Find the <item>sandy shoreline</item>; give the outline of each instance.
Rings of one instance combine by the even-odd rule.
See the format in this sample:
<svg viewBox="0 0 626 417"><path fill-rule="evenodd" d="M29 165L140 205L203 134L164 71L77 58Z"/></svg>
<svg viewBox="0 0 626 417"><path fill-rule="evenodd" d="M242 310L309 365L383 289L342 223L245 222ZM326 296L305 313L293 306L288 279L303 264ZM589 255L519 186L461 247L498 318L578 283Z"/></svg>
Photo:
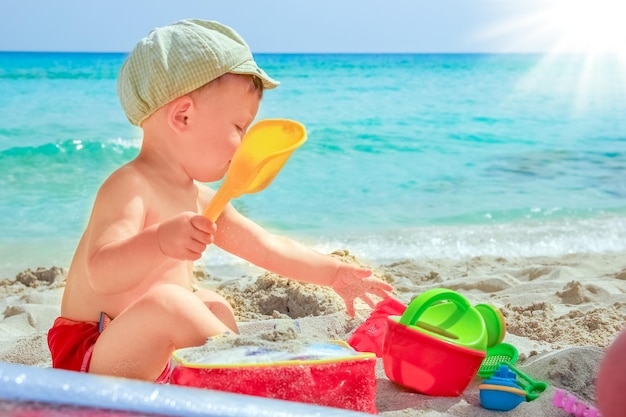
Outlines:
<svg viewBox="0 0 626 417"><path fill-rule="evenodd" d="M473 304L490 303L501 309L506 319L508 332L504 341L516 346L520 353L519 368L537 380L546 381L551 387L535 401L522 404L506 415L514 417L537 416L562 417L568 414L553 407L551 402L555 387L565 389L590 404L595 403L594 378L605 348L611 343L626 321L626 252L523 258L482 257L461 260L437 259L409 259L385 265L370 265L376 274L394 285L396 298L407 304L413 297L430 288L444 287L460 292ZM297 319L303 333L321 334L330 339L347 339L353 330L366 319L371 310L363 304L358 306L356 319L349 319L343 311L341 300L331 291L288 281L272 275L231 281L210 276L200 277L198 285L217 289L234 304L244 333L252 333L285 320ZM46 343L46 332L59 312L63 286L63 271L59 269L0 280L1 305L0 330L0 360L42 367L51 366ZM412 392L388 381L379 359L377 367L377 408L382 416L489 416L493 413L480 407L477 387L481 380L476 378L461 396L452 398L432 397ZM344 251L336 255L350 262L358 262Z"/></svg>

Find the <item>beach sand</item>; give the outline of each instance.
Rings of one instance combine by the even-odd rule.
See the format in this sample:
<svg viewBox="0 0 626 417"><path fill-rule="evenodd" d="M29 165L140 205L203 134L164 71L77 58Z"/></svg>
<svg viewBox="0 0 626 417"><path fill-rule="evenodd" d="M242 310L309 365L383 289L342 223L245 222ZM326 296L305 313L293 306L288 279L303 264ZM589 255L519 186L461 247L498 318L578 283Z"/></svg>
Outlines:
<svg viewBox="0 0 626 417"><path fill-rule="evenodd" d="M626 253L576 254L562 256L507 259L499 257L479 257L461 260L443 259L409 259L379 266L363 259L357 260L346 251L339 251L334 254L345 260L370 266L378 276L395 286L394 296L405 304L425 290L441 287L452 289L464 295L472 304L489 303L499 308L505 316L507 331L504 341L514 345L520 352L518 368L535 379L547 382L550 387L537 400L521 404L505 415L512 417L562 417L570 414L552 406L552 398L556 388L564 389L589 404L595 404L594 379L605 349L614 339L626 321ZM302 334L344 340L369 316L371 309L363 303L357 304L357 318L351 319L345 314L342 301L331 290L289 281L271 274L247 275L235 280L212 276L197 270L198 286L216 289L234 304L243 334L250 335L296 319ZM50 358L46 343L46 332L60 312L65 270L59 268L43 268L0 279L0 361L50 367ZM416 393L387 380L380 358L377 364L377 406L380 415L392 417L407 416L491 416L496 414L480 407L478 386L482 381L476 377L460 397L432 397Z"/></svg>

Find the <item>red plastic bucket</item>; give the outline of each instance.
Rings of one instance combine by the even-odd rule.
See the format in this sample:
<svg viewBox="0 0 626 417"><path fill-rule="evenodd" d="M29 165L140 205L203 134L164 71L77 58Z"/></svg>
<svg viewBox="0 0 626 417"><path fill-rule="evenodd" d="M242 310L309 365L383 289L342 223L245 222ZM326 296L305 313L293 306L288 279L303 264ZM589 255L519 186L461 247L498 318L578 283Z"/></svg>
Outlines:
<svg viewBox="0 0 626 417"><path fill-rule="evenodd" d="M435 396L458 396L465 390L477 373L483 360L486 355L485 351L470 349L429 335L399 323L397 317L389 317L383 347L383 362L385 373L390 380L424 394Z"/></svg>

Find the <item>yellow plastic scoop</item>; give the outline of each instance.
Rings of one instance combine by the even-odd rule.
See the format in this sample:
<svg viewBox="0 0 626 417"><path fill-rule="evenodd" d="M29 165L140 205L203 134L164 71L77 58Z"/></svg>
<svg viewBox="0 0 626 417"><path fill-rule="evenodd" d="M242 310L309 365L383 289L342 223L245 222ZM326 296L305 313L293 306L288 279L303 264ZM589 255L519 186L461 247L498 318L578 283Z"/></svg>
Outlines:
<svg viewBox="0 0 626 417"><path fill-rule="evenodd" d="M224 181L213 198L203 212L204 216L215 222L230 200L244 194L255 193L264 189L270 184L294 151L306 141L306 130L301 123L286 119L266 119L258 122L250 127L235 153L231 162Z"/></svg>

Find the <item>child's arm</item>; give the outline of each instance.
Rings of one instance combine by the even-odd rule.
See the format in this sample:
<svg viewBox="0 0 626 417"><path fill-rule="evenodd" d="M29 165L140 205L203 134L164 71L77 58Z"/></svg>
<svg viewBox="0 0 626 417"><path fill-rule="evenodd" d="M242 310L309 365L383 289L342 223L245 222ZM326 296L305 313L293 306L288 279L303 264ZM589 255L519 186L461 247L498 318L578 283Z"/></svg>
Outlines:
<svg viewBox="0 0 626 417"><path fill-rule="evenodd" d="M119 179L115 174L103 186L98 194L85 238L87 242L87 263L89 283L95 291L111 294L126 291L138 285L144 280L157 277L154 272L166 270L168 262L199 259L207 244L212 242L212 235L215 225L207 219L193 212L183 212L163 222L150 225L145 227L149 213L145 203L149 198L137 190L146 190L146 186L136 179L130 178Z"/></svg>
<svg viewBox="0 0 626 417"><path fill-rule="evenodd" d="M372 294L385 298L390 297L388 292L393 289L391 285L371 276L371 270L345 263L331 256L322 254L287 238L271 234L255 223L238 213L230 204L218 220L214 243L225 250L251 262L256 265L280 275L300 281L332 287L345 301L348 314L354 315L354 299L361 298L373 308L374 304L368 294Z"/></svg>

